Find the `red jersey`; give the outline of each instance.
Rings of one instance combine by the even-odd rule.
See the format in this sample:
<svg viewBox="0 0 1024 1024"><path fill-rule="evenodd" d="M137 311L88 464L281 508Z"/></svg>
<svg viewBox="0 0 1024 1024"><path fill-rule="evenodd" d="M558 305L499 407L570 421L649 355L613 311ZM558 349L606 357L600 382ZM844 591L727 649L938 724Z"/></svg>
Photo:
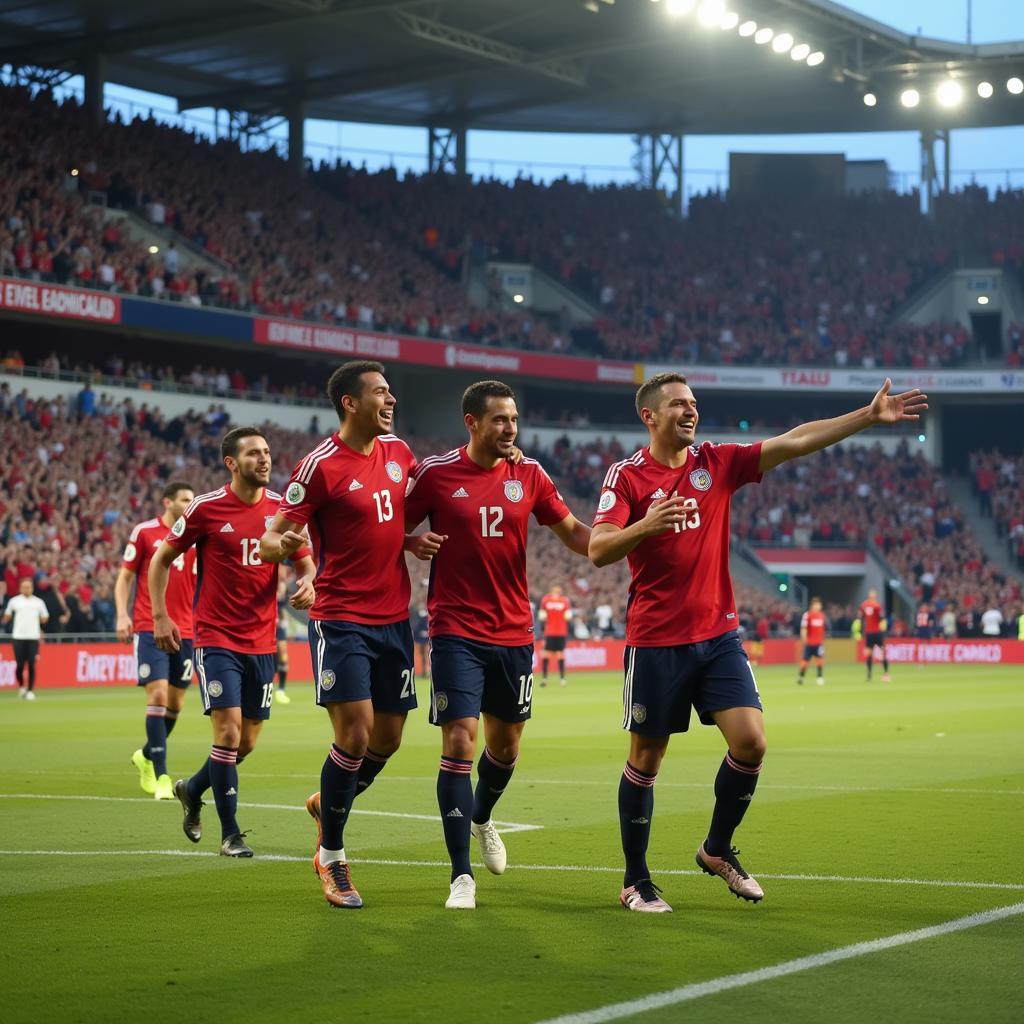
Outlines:
<svg viewBox="0 0 1024 1024"><path fill-rule="evenodd" d="M801 632L806 631L805 643L811 647L824 643L827 624L827 619L823 611L806 611L801 618Z"/></svg>
<svg viewBox="0 0 1024 1024"><path fill-rule="evenodd" d="M159 517L135 525L124 551L123 566L137 576L132 616L133 629L136 633L153 631L152 610L148 582L148 571L152 557L167 535L167 528ZM193 639L193 602L196 583L196 551L194 547L183 552L172 564L166 594L166 605L169 616L177 624L183 639Z"/></svg>
<svg viewBox="0 0 1024 1024"><path fill-rule="evenodd" d="M732 493L745 484L759 481L760 444L703 444L689 448L684 466L673 469L655 460L648 447L609 467L593 524L610 523L622 529L644 518L653 501L677 495L685 499L686 520L674 528L640 542L627 556L631 574L627 618L627 645L641 647L660 647L702 642L737 628L738 623L729 570L730 508Z"/></svg>
<svg viewBox="0 0 1024 1024"><path fill-rule="evenodd" d="M182 551L194 545L197 553L197 579L195 603L195 643L197 647L222 647L239 653L260 654L277 652L276 637L278 565L260 560L258 543L275 516L281 499L279 494L266 489L253 505L245 504L227 485L214 491L197 496L173 526L165 539L176 550ZM293 561L310 555L309 547L296 551Z"/></svg>
<svg viewBox="0 0 1024 1024"><path fill-rule="evenodd" d="M406 503L406 520L411 529L429 515L431 530L448 536L432 561L428 597L431 637L446 635L463 637L479 642L509 647L533 643L533 625L526 574L527 534L531 512L539 524L550 527L571 514L550 478L537 461L524 458L517 466L505 461L488 470L471 461L465 447L425 460L414 473Z"/></svg>
<svg viewBox="0 0 1024 1024"><path fill-rule="evenodd" d="M871 634L881 632L882 607L878 601L866 600L860 605L859 612L862 621L863 631L864 634Z"/></svg>
<svg viewBox="0 0 1024 1024"><path fill-rule="evenodd" d="M568 620L571 608L568 598L564 595L547 594L541 599L540 609L546 612L547 616L544 626L544 635L552 637L568 637Z"/></svg>
<svg viewBox="0 0 1024 1024"><path fill-rule="evenodd" d="M390 625L408 618L411 587L404 556L405 520L405 490L417 460L405 442L390 434L376 437L370 455L364 455L347 446L336 433L319 445L297 464L278 511L291 521L308 526L318 570L315 603L309 615L315 620L346 621L371 625Z"/></svg>

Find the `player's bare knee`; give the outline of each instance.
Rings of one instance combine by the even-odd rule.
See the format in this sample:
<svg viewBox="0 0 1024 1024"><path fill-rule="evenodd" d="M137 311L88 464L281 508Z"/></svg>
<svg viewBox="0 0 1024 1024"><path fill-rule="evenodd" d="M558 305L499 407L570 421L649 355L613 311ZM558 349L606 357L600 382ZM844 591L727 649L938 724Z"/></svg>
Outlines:
<svg viewBox="0 0 1024 1024"><path fill-rule="evenodd" d="M472 760L475 752L476 734L475 729L461 721L446 724L443 728L443 752L445 756L462 760Z"/></svg>
<svg viewBox="0 0 1024 1024"><path fill-rule="evenodd" d="M763 734L754 734L747 736L741 737L737 742L730 744L730 750L734 756L745 762L752 764L758 764L762 762L766 753L766 740Z"/></svg>
<svg viewBox="0 0 1024 1024"><path fill-rule="evenodd" d="M214 741L216 745L229 748L239 748L241 741L241 727L239 723L230 720L214 724Z"/></svg>

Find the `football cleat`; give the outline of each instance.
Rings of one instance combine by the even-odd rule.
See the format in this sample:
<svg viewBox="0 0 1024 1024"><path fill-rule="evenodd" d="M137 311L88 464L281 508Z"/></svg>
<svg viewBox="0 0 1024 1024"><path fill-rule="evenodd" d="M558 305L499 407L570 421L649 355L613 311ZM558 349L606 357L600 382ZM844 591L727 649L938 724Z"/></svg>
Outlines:
<svg viewBox="0 0 1024 1024"><path fill-rule="evenodd" d="M658 913L670 913L674 910L659 894L663 891L648 878L639 880L633 885L622 889L619 899L624 909L637 912Z"/></svg>
<svg viewBox="0 0 1024 1024"><path fill-rule="evenodd" d="M737 897L751 902L759 902L765 894L757 881L747 874L737 859L738 850L734 848L724 857L716 857L709 854L702 843L697 852L695 859L698 867L708 875L716 875L722 878Z"/></svg>
<svg viewBox="0 0 1024 1024"><path fill-rule="evenodd" d="M348 864L342 861L334 861L325 865L317 865L317 873L322 883L324 897L331 906L347 909L358 909L363 907L363 902L358 892L353 885Z"/></svg>
<svg viewBox="0 0 1024 1024"><path fill-rule="evenodd" d="M821 686L825 685L825 681L823 676L818 676L816 679L817 685Z"/></svg>
<svg viewBox="0 0 1024 1024"><path fill-rule="evenodd" d="M463 874L456 877L450 885L450 894L445 904L446 909L476 909L476 882L471 874Z"/></svg>
<svg viewBox="0 0 1024 1024"><path fill-rule="evenodd" d="M139 783L142 790L149 795L155 795L157 781L152 761L145 756L141 747L132 754L130 761L137 769L139 773Z"/></svg>
<svg viewBox="0 0 1024 1024"><path fill-rule="evenodd" d="M253 858L253 851L245 842L246 833L237 833L226 838L222 842L220 849L220 855L235 858Z"/></svg>
<svg viewBox="0 0 1024 1024"><path fill-rule="evenodd" d="M167 774L159 776L156 780L154 797L158 800L172 800L175 796L171 779Z"/></svg>
<svg viewBox="0 0 1024 1024"><path fill-rule="evenodd" d="M188 791L187 780L179 779L173 785L173 795L178 798L184 810L183 829L185 835L193 843L200 843L202 831L200 816L203 805L202 800L193 800Z"/></svg>
<svg viewBox="0 0 1024 1024"><path fill-rule="evenodd" d="M317 828L317 837L313 863L315 873L320 874L319 853L322 842L322 833L320 817L320 794L318 790L308 797L305 805L308 813L315 820Z"/></svg>
<svg viewBox="0 0 1024 1024"><path fill-rule="evenodd" d="M277 688L275 689L273 699L275 703L287 705L291 703L291 699L284 689Z"/></svg>
<svg viewBox="0 0 1024 1024"><path fill-rule="evenodd" d="M882 683L886 683L890 682L890 677L889 673L885 673L882 677Z"/></svg>
<svg viewBox="0 0 1024 1024"><path fill-rule="evenodd" d="M471 834L478 840L483 861L487 869L493 874L500 875L505 871L507 860L506 848L492 820L483 824L471 823Z"/></svg>
<svg viewBox="0 0 1024 1024"><path fill-rule="evenodd" d="M36 701L36 694L34 690L29 689L25 693L25 699L28 701Z"/></svg>

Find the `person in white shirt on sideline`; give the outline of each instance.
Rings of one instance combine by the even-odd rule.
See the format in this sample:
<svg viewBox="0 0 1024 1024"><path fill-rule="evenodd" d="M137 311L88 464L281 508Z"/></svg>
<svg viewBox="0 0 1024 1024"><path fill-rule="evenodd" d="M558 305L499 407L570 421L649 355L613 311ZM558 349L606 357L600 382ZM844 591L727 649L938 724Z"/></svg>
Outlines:
<svg viewBox="0 0 1024 1024"><path fill-rule="evenodd" d="M7 604L2 619L5 624L13 620L12 637L16 667L16 675L19 686L19 697L35 701L35 685L36 667L41 637L41 626L49 621L49 615L45 603L34 594L32 578L24 578L20 581L19 592ZM23 682L23 676L27 676L27 680Z"/></svg>

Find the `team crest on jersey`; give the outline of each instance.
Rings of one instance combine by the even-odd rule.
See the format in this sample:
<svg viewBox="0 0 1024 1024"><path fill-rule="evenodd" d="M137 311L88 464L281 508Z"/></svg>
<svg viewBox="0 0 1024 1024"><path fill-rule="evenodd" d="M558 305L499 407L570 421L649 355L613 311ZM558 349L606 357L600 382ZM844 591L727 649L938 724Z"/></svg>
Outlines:
<svg viewBox="0 0 1024 1024"><path fill-rule="evenodd" d="M269 515L265 517L265 529L270 530L275 518L275 515Z"/></svg>
<svg viewBox="0 0 1024 1024"><path fill-rule="evenodd" d="M305 488L301 483L294 481L288 485L285 495L285 501L291 505L297 505L304 499L306 492Z"/></svg>
<svg viewBox="0 0 1024 1024"><path fill-rule="evenodd" d="M137 552L135 545L132 543L127 543L124 553L124 561L132 561L135 559Z"/></svg>
<svg viewBox="0 0 1024 1024"><path fill-rule="evenodd" d="M321 689L326 690L332 689L336 681L336 675L334 671L329 669L326 669L322 671L320 679L320 685Z"/></svg>
<svg viewBox="0 0 1024 1024"><path fill-rule="evenodd" d="M712 478L709 471L703 468L692 471L689 477L691 485L696 489L702 491L708 491L712 485Z"/></svg>
<svg viewBox="0 0 1024 1024"><path fill-rule="evenodd" d="M385 469L389 477L393 482L398 483L402 481L403 477L402 469L398 463L392 460L386 463Z"/></svg>
<svg viewBox="0 0 1024 1024"><path fill-rule="evenodd" d="M184 533L186 528L186 524L183 517L179 517L172 526L171 531L172 534L177 537L181 537Z"/></svg>
<svg viewBox="0 0 1024 1024"><path fill-rule="evenodd" d="M147 679L151 673L151 669L150 665L146 663L143 663L138 666L138 676L140 680Z"/></svg>
<svg viewBox="0 0 1024 1024"><path fill-rule="evenodd" d="M207 686L207 690L209 697L214 698L220 697L223 692L223 686L221 682L213 679Z"/></svg>
<svg viewBox="0 0 1024 1024"><path fill-rule="evenodd" d="M449 703L447 695L443 692L435 692L434 697L434 703L438 713L443 712L447 709Z"/></svg>
<svg viewBox="0 0 1024 1024"><path fill-rule="evenodd" d="M631 710L631 714L633 719L636 723L641 724L646 720L647 714L647 710L646 706L638 703L633 703Z"/></svg>
<svg viewBox="0 0 1024 1024"><path fill-rule="evenodd" d="M524 487L520 480L507 480L504 484L504 492L507 499L512 502L518 503L524 498Z"/></svg>
<svg viewBox="0 0 1024 1024"><path fill-rule="evenodd" d="M616 496L614 492L610 490L605 490L601 496L598 505L598 511L602 513L611 509L616 504Z"/></svg>

